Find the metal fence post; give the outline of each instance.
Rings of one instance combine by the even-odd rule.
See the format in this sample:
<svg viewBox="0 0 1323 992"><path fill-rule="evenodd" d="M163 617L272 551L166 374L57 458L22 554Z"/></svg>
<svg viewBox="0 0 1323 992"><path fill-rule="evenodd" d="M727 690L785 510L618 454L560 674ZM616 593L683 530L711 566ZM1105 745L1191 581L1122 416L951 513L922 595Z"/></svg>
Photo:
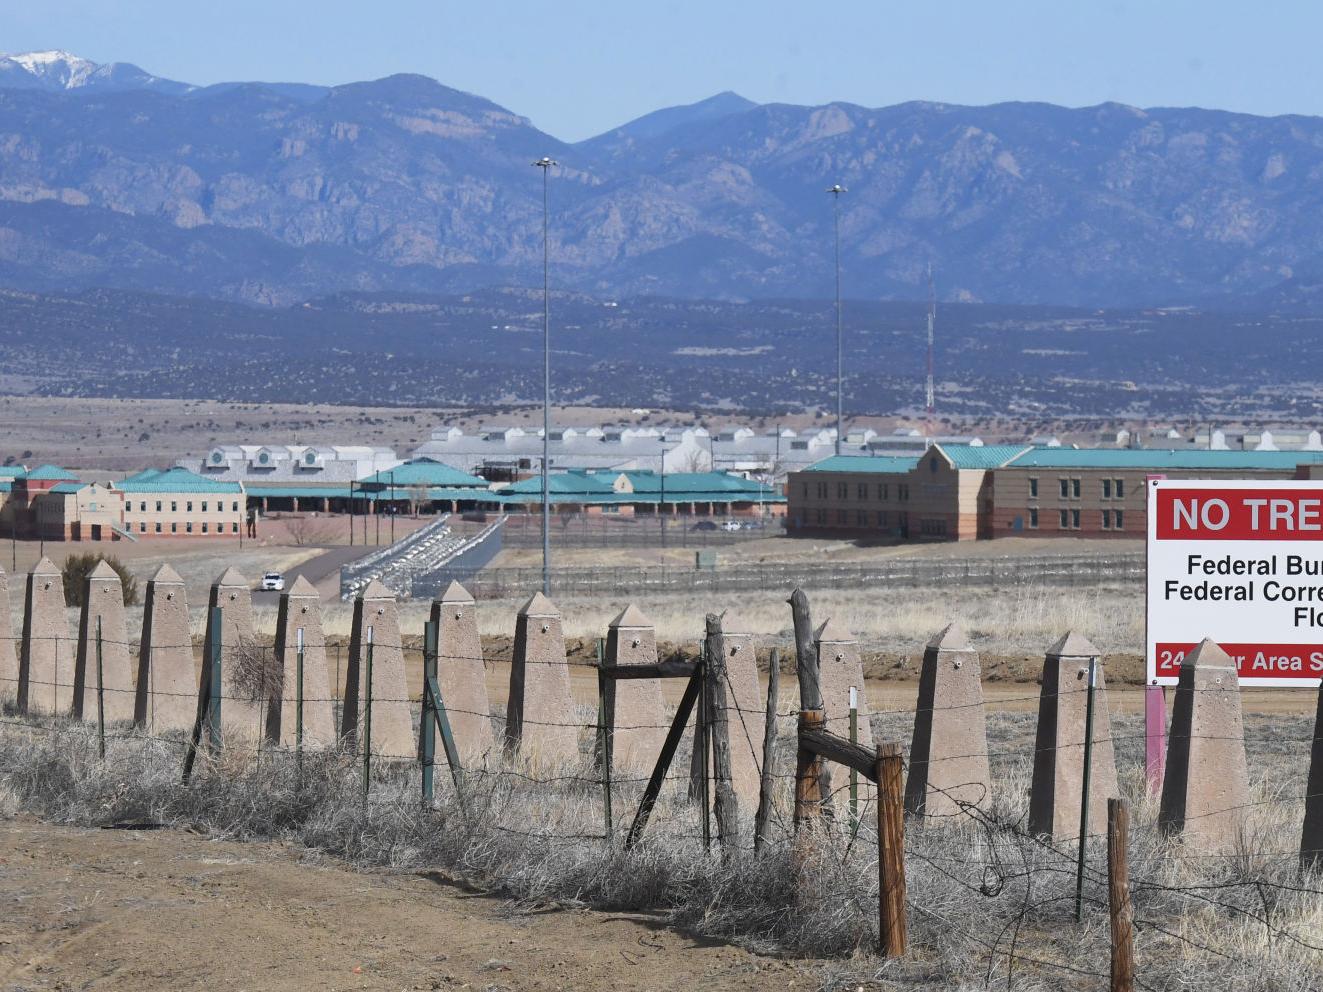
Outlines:
<svg viewBox="0 0 1323 992"><path fill-rule="evenodd" d="M298 627L296 633L296 710L295 714L296 722L295 737L296 759L300 772L302 768L303 744L304 662L304 628Z"/></svg>
<svg viewBox="0 0 1323 992"><path fill-rule="evenodd" d="M218 755L223 748L222 713L222 643L221 630L223 622L223 609L218 606L210 610L210 641L207 647L210 661L206 666L210 675L207 715L207 733L209 750L213 756Z"/></svg>
<svg viewBox="0 0 1323 992"><path fill-rule="evenodd" d="M1089 661L1082 779L1081 807L1075 900L1075 922L1082 922L1083 894L1083 885L1089 817L1091 765L1093 738L1093 725L1098 658L1092 656Z"/></svg>
<svg viewBox="0 0 1323 992"><path fill-rule="evenodd" d="M425 805L430 805L434 795L435 728L436 723L430 686L437 675L438 632L436 623L430 620L424 626L423 683L423 701L420 729L419 754L421 766L421 786L422 800Z"/></svg>
<svg viewBox="0 0 1323 992"><path fill-rule="evenodd" d="M849 820L852 837L856 834L859 826L858 813L858 772L852 765L849 772ZM849 739L852 744L858 744L858 690L856 686L849 686Z"/></svg>
<svg viewBox="0 0 1323 992"><path fill-rule="evenodd" d="M99 755L100 759L104 762L106 756L105 733L104 690L103 656L102 637L102 618L98 614L96 622L96 664L97 686L97 712ZM0 604L1 609L6 604Z"/></svg>
<svg viewBox="0 0 1323 992"><path fill-rule="evenodd" d="M373 627L368 625L366 646L363 726L363 762L362 779L363 799L365 806L369 796L371 776L371 720L373 696Z"/></svg>

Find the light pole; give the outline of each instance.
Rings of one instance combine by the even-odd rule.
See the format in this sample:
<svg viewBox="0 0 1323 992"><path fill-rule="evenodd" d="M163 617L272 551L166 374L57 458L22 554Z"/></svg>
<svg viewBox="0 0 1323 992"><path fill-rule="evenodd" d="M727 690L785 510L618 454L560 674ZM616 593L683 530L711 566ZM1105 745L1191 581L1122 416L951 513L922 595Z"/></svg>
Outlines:
<svg viewBox="0 0 1323 992"><path fill-rule="evenodd" d="M833 196L835 275L836 343L836 427L835 454L840 456L843 437L843 409L842 392L843 370L842 345L842 313L840 259L839 196L848 191L839 184L835 184L826 191Z"/></svg>
<svg viewBox="0 0 1323 992"><path fill-rule="evenodd" d="M541 466L543 559L542 566L542 591L545 596L550 596L550 581L549 576L550 554L549 451L550 363L549 332L549 244L548 235L549 213L549 169L559 163L545 156L531 164L543 171L543 239L544 311L544 385L542 462Z"/></svg>

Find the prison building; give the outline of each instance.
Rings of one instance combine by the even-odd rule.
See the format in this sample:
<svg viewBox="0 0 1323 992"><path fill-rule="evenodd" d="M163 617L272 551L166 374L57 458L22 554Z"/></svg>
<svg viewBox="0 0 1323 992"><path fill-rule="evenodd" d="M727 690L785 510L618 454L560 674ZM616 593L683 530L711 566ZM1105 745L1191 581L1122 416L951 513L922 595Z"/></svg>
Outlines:
<svg viewBox="0 0 1323 992"><path fill-rule="evenodd" d="M123 527L136 538L213 538L222 537L239 538L246 510L246 497L242 483L207 478L177 466L166 470L149 469L112 484L123 497Z"/></svg>
<svg viewBox="0 0 1323 992"><path fill-rule="evenodd" d="M799 432L784 427L758 431L746 425L737 424L711 430L702 426L602 426L582 427L552 426L547 440L549 463L551 470L650 471L667 475L718 471L760 475L779 486L788 471L807 467L831 453L835 445L834 429ZM539 474L543 453L542 428L494 425L467 432L458 426L448 425L434 429L429 440L415 450L414 458L434 458L498 483L518 482ZM859 451L866 441L860 434Z"/></svg>
<svg viewBox="0 0 1323 992"><path fill-rule="evenodd" d="M803 471L792 473L787 480L788 529L791 534L837 534L882 541L970 540L992 536L989 526L993 511L994 471L1027 449L1023 446L933 443L922 455L843 455L830 457Z"/></svg>
<svg viewBox="0 0 1323 992"><path fill-rule="evenodd" d="M547 488L553 513L630 516L728 516L753 517L784 514L785 498L770 485L732 473L712 472L662 474L649 471L593 472L583 470L549 474ZM535 477L495 490L493 506L511 513L539 511L542 504L542 478Z"/></svg>
<svg viewBox="0 0 1323 992"><path fill-rule="evenodd" d="M260 509L297 509L324 510L324 500L347 500L349 488L359 479L400 465L402 461L389 446L272 444L229 444L213 446L202 458L180 459L176 465L210 480L242 484L253 505ZM262 503L263 498L272 501L268 506Z"/></svg>
<svg viewBox="0 0 1323 992"><path fill-rule="evenodd" d="M1027 449L996 471L994 506L991 522L992 536L1068 536L1098 538L1115 537L1141 538L1146 532L1146 478L1157 475L1175 479L1280 480L1311 477L1317 466L1323 477L1323 451L1291 450L1109 449L1060 447Z"/></svg>
<svg viewBox="0 0 1323 992"><path fill-rule="evenodd" d="M5 530L21 538L54 541L90 541L117 540L121 536L122 508L121 497L106 485L81 482L75 473L57 466L47 464L28 471L19 467L0 476L6 490L0 512Z"/></svg>

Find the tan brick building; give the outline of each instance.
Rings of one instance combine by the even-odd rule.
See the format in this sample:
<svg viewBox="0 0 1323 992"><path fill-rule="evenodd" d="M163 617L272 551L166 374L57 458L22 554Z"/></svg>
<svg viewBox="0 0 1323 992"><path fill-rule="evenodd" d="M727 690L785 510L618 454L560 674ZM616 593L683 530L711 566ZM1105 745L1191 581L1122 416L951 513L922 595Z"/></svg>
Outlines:
<svg viewBox="0 0 1323 992"><path fill-rule="evenodd" d="M205 478L183 468L176 467L165 471L147 470L114 484L114 488L124 497L123 517L125 529L138 538L167 537L226 537L239 539L246 510L246 498L242 484Z"/></svg>
<svg viewBox="0 0 1323 992"><path fill-rule="evenodd" d="M1126 449L1082 449L1062 447L1028 449L995 472L996 493L990 536L1144 537L1146 530L1146 479L1154 474L1177 479L1289 479L1308 476L1313 464L1323 463L1323 452L1285 451Z"/></svg>
<svg viewBox="0 0 1323 992"><path fill-rule="evenodd" d="M921 455L835 456L787 477L788 527L791 532L836 532L887 540L970 540L987 536L993 508L994 470L1027 449L1023 446L933 445Z"/></svg>

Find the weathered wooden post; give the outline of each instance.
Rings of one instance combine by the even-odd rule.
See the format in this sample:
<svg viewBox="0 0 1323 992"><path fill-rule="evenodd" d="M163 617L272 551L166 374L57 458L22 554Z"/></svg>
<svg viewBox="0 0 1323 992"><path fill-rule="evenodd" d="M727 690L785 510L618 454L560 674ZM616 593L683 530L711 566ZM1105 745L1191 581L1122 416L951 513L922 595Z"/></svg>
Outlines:
<svg viewBox="0 0 1323 992"><path fill-rule="evenodd" d="M1323 683L1319 688L1306 792L1305 810L1300 850L1302 869L1323 871Z"/></svg>
<svg viewBox="0 0 1323 992"><path fill-rule="evenodd" d="M1133 945L1134 929L1133 906L1130 893L1127 849L1128 845L1129 805L1126 800L1114 797L1108 800L1108 826L1107 837L1108 859L1108 885L1111 943L1110 992L1134 992L1134 968Z"/></svg>
<svg viewBox="0 0 1323 992"><path fill-rule="evenodd" d="M904 815L902 753L900 743L884 743L877 748L876 774L879 796L878 811L879 865L879 922L881 950L884 956L895 958L903 956L907 948L906 887L904 853Z"/></svg>
<svg viewBox="0 0 1323 992"><path fill-rule="evenodd" d="M706 621L707 664L706 669L713 770L715 785L715 810L719 838L724 847L731 848L737 846L739 839L738 802L732 767L730 721L726 682L726 642L722 627L722 617L716 614L707 614Z"/></svg>

